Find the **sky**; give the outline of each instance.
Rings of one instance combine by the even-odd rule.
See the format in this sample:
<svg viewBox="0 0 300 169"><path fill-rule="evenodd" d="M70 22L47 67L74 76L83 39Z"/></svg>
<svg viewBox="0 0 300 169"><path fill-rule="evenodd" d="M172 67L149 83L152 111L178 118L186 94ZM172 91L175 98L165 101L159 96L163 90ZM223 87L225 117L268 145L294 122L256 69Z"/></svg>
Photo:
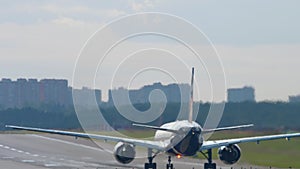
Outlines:
<svg viewBox="0 0 300 169"><path fill-rule="evenodd" d="M159 12L180 17L195 26L206 36L216 49L224 70L227 88L240 87L247 85L255 88L256 99L260 101L265 100L288 100L288 96L300 94L300 79L297 73L300 72L300 32L299 12L300 1L294 0L267 0L263 1L257 0L246 1L232 0L223 1L207 0L182 1L176 0L154 1L146 0L137 1L131 0L99 1L58 0L50 1L29 0L25 1L20 0L8 1L2 0L0 8L0 78L9 78L13 79L22 78L61 78L69 80L70 85L74 84L77 88L84 86L101 88L105 93L110 88L124 87L137 88L156 81L161 81L166 84L172 82L189 83L190 79L189 71L184 68L176 74L176 81L163 73L153 74L147 72L141 76L136 72L136 77L128 77L122 74L126 70L131 71L141 65L147 66L151 64L163 63L168 70L173 68L175 72L182 69L175 66L176 59L169 62L165 59L172 55L166 51L160 50L160 54L154 52L146 53L141 53L143 59L130 62L120 74L120 79L115 80L113 85L106 83L110 80L111 74L106 72L117 73L113 65L120 64L120 58L116 57L133 49L142 49L150 46L154 48L160 47L166 49L172 48L175 53L181 54L181 48L175 45L180 45L160 37L159 40L147 37L130 41L122 46L128 51L121 50L111 54L106 61L102 73L100 68L94 86L89 86L85 78L89 75L78 74L79 81L75 85L73 81L75 66L86 42L103 26L125 16L146 12ZM210 100L212 96L207 80L201 76L209 77L199 65L195 65L200 75L198 83L203 85L200 90L200 100ZM155 63L145 57L155 54L161 58L155 58ZM124 25L122 31L132 29L134 25ZM221 76L212 70L210 75L216 77ZM188 56L179 56L183 60L189 60ZM129 85L125 78L132 80ZM111 37L118 33L113 31ZM223 83L217 81L213 83ZM136 46L131 48L127 46Z"/></svg>

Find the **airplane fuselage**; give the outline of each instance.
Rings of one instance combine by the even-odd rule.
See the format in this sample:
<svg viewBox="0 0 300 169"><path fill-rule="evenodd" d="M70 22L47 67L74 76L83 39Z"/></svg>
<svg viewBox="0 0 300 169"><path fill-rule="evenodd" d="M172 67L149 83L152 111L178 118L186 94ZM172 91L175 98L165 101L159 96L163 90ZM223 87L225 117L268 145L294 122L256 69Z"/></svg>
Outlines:
<svg viewBox="0 0 300 169"><path fill-rule="evenodd" d="M199 150L201 146L203 143L203 138L201 134L202 129L200 125L198 123L194 122L190 122L186 120L181 120L183 121L178 121L167 123L161 126L161 128L163 128L180 131L178 132L180 133L174 133L166 131L162 131L158 130L155 134L154 139L156 140L163 141L167 141L169 149L168 147L167 153L174 155L191 156L195 155Z"/></svg>

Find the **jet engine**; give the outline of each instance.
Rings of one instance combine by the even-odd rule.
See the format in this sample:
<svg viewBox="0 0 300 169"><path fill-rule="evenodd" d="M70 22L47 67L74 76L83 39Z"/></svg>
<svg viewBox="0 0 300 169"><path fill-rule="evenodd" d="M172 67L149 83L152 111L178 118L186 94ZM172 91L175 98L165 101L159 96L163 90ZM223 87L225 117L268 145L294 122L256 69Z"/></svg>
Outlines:
<svg viewBox="0 0 300 169"><path fill-rule="evenodd" d="M234 144L233 145L225 146L220 147L218 150L218 155L220 160L224 163L230 165L235 163L240 159L241 155L241 150L238 145Z"/></svg>
<svg viewBox="0 0 300 169"><path fill-rule="evenodd" d="M120 142L118 143L117 143L114 149L114 156L117 161L124 164L127 164L133 161L135 157L136 153L135 148L133 145L126 143Z"/></svg>

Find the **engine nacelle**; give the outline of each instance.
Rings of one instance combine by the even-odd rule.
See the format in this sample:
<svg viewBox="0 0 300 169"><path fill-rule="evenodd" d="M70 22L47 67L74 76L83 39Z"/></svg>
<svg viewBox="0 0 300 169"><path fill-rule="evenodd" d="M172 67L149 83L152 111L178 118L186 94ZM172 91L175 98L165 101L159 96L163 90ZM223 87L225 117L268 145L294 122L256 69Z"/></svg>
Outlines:
<svg viewBox="0 0 300 169"><path fill-rule="evenodd" d="M114 156L117 161L124 164L127 164L133 161L135 157L136 153L135 148L133 145L126 143L120 142L118 143L117 143L114 149Z"/></svg>
<svg viewBox="0 0 300 169"><path fill-rule="evenodd" d="M235 163L240 159L241 155L241 150L238 145L234 144L233 145L227 146L223 146L218 149L218 154L219 158L223 163L228 164L230 165Z"/></svg>

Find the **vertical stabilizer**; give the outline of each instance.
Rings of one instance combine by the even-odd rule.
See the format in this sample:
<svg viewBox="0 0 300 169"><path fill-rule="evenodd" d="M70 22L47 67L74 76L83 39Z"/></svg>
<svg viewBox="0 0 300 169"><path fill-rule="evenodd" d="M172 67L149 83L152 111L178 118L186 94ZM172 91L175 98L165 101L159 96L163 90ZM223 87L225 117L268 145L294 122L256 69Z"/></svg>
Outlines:
<svg viewBox="0 0 300 169"><path fill-rule="evenodd" d="M190 85L191 89L190 91L191 91L190 95L189 108L189 119L188 117L189 122L192 122L193 120L193 90L194 86L193 88L194 84L194 67L192 67L192 72L191 83L191 87Z"/></svg>

